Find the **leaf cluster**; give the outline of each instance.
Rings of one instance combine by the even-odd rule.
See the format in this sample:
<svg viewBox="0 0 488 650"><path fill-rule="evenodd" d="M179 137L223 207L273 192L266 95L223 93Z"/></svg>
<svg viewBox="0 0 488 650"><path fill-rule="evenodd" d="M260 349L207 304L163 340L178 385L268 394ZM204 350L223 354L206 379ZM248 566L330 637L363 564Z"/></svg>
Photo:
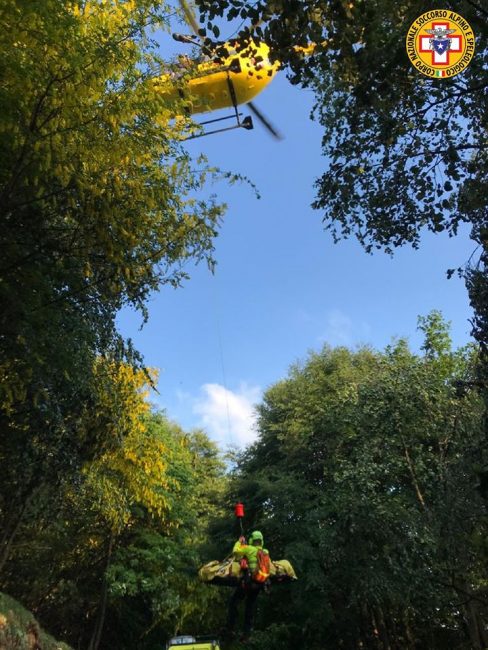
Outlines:
<svg viewBox="0 0 488 650"><path fill-rule="evenodd" d="M284 620L294 621L281 632L288 635L290 645L302 643L308 648L337 647L378 647L375 634L400 647L463 647L467 643L475 643L476 633L469 620L483 621L487 611L482 567L487 557L476 541L486 526L485 507L477 486L476 465L483 443L483 401L475 389L458 390L460 383L467 386L474 375L472 350L451 351L447 327L437 312L419 320L425 335L424 356L413 355L403 339L380 352L365 348L354 351L326 348L291 368L288 377L269 388L259 409L259 440L240 459L233 489L247 504L252 526L263 529L272 557L291 559L300 581L263 602L262 621L280 626ZM265 631L257 647L276 646Z"/></svg>
<svg viewBox="0 0 488 650"><path fill-rule="evenodd" d="M241 0L200 0L197 4L204 20L240 18L239 39L262 39L271 47L271 58L279 60L288 70L291 81L312 88L316 99L312 115L324 128L322 144L326 170L315 181L316 197L312 206L322 214L324 226L336 240L354 235L369 253L378 248L391 254L400 245L419 247L424 231L455 236L463 225L467 225L478 248L457 270L465 279L475 313L473 333L484 346L488 339L488 303L486 299L487 163L486 135L488 120L486 96L488 86L487 9L477 0L463 0L447 6L468 21L475 35L475 56L462 74L448 78L434 79L423 76L410 64L405 47L406 34L413 21L425 11L425 4L416 0L331 0L298 2L293 0L248 3ZM316 47L312 56L304 56L299 49L312 44ZM429 9L445 9L446 3L434 1Z"/></svg>

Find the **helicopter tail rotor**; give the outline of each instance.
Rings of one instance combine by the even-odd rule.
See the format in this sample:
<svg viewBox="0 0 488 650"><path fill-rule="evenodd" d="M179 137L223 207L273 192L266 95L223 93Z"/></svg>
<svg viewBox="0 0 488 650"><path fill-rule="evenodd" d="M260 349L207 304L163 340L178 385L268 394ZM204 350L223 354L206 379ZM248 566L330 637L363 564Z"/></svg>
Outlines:
<svg viewBox="0 0 488 650"><path fill-rule="evenodd" d="M257 118L263 125L272 135L272 136L278 140L282 140L283 136L276 127L274 127L270 121L262 114L252 102L248 102L247 105Z"/></svg>

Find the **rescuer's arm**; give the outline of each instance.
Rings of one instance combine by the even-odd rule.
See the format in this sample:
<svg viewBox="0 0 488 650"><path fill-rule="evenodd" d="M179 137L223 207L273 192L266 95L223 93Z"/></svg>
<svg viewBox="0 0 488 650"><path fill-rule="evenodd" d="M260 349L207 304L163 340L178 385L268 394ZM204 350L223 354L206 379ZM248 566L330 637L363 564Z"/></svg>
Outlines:
<svg viewBox="0 0 488 650"><path fill-rule="evenodd" d="M246 550L248 549L248 545L244 542L246 542L245 538L242 535L234 545L233 550L233 554L238 557L242 557L246 555Z"/></svg>

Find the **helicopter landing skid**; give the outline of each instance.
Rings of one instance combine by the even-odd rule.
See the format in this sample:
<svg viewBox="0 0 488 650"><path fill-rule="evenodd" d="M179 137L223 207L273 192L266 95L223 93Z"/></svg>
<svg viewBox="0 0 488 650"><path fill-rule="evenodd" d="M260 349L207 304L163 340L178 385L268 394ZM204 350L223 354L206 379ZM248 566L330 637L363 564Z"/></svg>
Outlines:
<svg viewBox="0 0 488 650"><path fill-rule="evenodd" d="M236 119L236 124L235 125L201 133L184 138L186 140L195 139L200 137L232 130L239 128L243 128L247 130L252 130L254 127L251 116L247 116L241 120L242 113L238 112L238 106L235 88L229 73L231 68L226 69L227 77L227 83L234 110L234 114L201 122L202 126L219 122L229 119Z"/></svg>
<svg viewBox="0 0 488 650"><path fill-rule="evenodd" d="M233 126L215 129L187 137L183 140L189 140L198 138L213 134L220 133L240 128L243 128L247 130L252 130L254 127L251 116L246 116L241 120L242 113L237 113L234 115L230 115L200 122L200 125L203 126L220 122L230 119L236 119L237 123Z"/></svg>

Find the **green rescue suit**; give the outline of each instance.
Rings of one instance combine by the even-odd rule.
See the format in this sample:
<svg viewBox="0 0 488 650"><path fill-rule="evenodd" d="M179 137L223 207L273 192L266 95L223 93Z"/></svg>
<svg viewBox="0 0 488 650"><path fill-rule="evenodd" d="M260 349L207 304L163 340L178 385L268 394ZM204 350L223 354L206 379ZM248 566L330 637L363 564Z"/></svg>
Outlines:
<svg viewBox="0 0 488 650"><path fill-rule="evenodd" d="M265 585L253 580L252 575L257 567L258 552L262 551L269 556L269 552L263 548L264 542L262 533L259 531L254 531L249 538L249 545L243 542L242 538L237 541L233 548L233 554L237 560L245 559L247 563L248 567L245 571L243 576L231 597L229 602L227 622L227 630L233 634L238 615L238 606L241 601L245 599L244 622L244 636L249 637L253 628L253 623L257 605L257 597Z"/></svg>
<svg viewBox="0 0 488 650"><path fill-rule="evenodd" d="M263 548L264 542L262 534L260 531L254 531L249 538L249 544L241 543L241 538L236 542L233 548L233 555L239 560L243 558L247 560L249 569L251 573L254 572L257 566L257 559L258 551L260 550L269 555L268 550Z"/></svg>

